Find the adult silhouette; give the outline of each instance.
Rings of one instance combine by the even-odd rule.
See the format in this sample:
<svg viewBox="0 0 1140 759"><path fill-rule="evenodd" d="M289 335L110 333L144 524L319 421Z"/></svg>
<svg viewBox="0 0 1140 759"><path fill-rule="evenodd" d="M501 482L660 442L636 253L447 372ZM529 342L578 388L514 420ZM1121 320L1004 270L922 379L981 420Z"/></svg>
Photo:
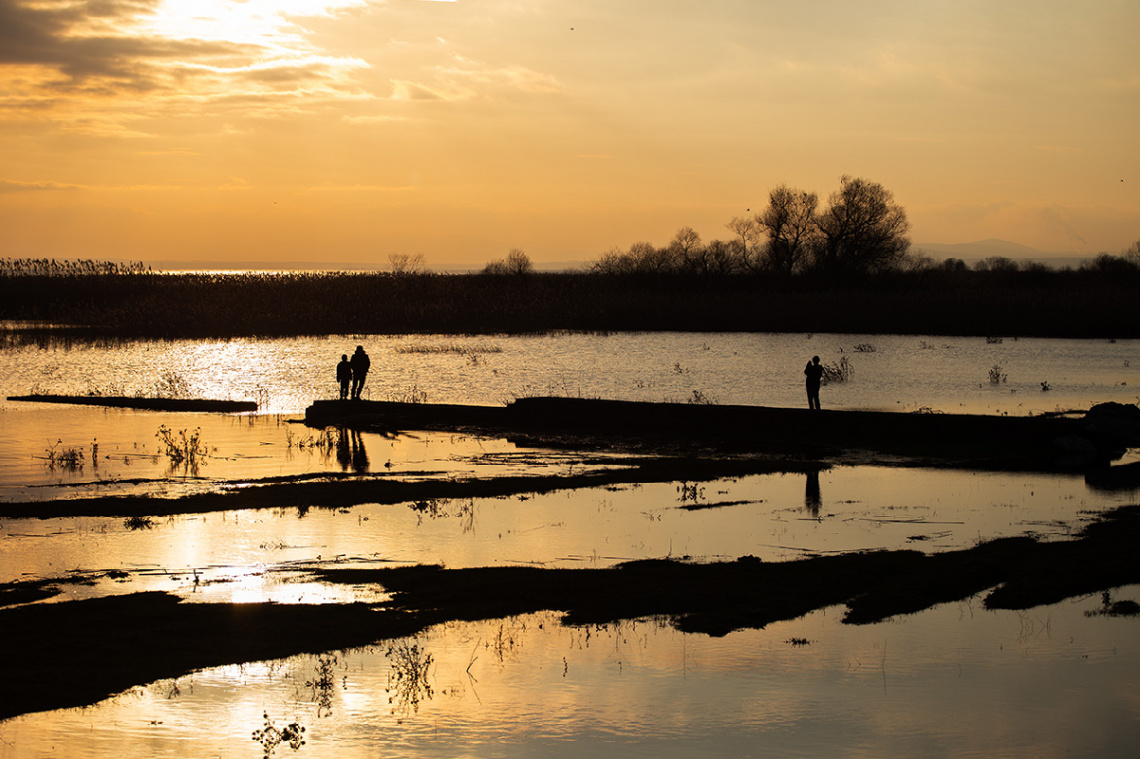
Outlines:
<svg viewBox="0 0 1140 759"><path fill-rule="evenodd" d="M370 368L370 360L362 346L358 345L350 361L352 372L352 377L351 398L354 400L360 400L362 390L365 384L367 375Z"/></svg>
<svg viewBox="0 0 1140 759"><path fill-rule="evenodd" d="M804 372L806 379L806 387L809 409L821 410L819 395L820 387L824 369L820 362L818 354L806 365Z"/></svg>

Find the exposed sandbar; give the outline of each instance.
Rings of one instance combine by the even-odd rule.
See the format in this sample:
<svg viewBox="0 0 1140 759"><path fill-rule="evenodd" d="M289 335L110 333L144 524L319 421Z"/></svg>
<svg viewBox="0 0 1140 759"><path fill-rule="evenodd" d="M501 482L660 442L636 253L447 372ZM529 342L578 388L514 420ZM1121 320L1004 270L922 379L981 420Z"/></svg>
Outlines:
<svg viewBox="0 0 1140 759"><path fill-rule="evenodd" d="M241 401L202 399L130 397L126 396L96 396L37 394L21 396L9 396L7 400L16 401L95 406L158 411L239 413L257 411L259 405L253 401Z"/></svg>

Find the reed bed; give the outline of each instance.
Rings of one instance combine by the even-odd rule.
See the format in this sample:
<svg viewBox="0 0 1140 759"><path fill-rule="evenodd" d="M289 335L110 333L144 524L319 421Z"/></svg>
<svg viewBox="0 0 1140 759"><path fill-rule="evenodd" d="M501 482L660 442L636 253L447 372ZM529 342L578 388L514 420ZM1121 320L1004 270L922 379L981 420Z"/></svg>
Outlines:
<svg viewBox="0 0 1140 759"><path fill-rule="evenodd" d="M612 275L592 273L536 273L515 277L477 275L395 275L388 273L196 274L117 273L58 276L0 276L0 319L73 325L65 329L0 333L3 344L29 340L275 336L327 334L502 334L559 331L714 331L892 333L983 336L1140 337L1140 323L1133 318L1135 294L1140 277L1071 270L1055 272L897 272L852 282L809 277L655 275Z"/></svg>

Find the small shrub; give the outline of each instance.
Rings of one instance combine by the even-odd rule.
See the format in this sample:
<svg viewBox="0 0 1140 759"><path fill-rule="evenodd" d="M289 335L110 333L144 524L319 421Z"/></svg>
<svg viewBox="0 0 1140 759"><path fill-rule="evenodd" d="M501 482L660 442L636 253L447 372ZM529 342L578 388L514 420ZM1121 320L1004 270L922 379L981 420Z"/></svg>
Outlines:
<svg viewBox="0 0 1140 759"><path fill-rule="evenodd" d="M170 370L164 370L159 380L155 381L151 388L153 395L159 398L178 399L191 397L191 387L189 381L179 374Z"/></svg>
<svg viewBox="0 0 1140 759"><path fill-rule="evenodd" d="M1001 365L994 364L988 371L989 382L992 384L1001 384L1007 382L1007 374L1003 372Z"/></svg>
<svg viewBox="0 0 1140 759"><path fill-rule="evenodd" d="M176 433L162 424L156 434L160 441L162 452L174 466L187 465L195 468L208 454L208 447L201 441L201 428L196 428L193 433L187 434L187 430L181 430Z"/></svg>
<svg viewBox="0 0 1140 759"><path fill-rule="evenodd" d="M853 370L847 357L843 355L838 362L833 362L823 365L822 384L841 383L849 381L853 375Z"/></svg>
<svg viewBox="0 0 1140 759"><path fill-rule="evenodd" d="M388 400L392 402L414 404L427 402L428 395L426 391L413 384L410 388L401 392L394 391L388 393Z"/></svg>
<svg viewBox="0 0 1140 759"><path fill-rule="evenodd" d="M83 470L85 458L82 449L73 447L60 448L63 440L59 439L56 443L49 446L46 450L45 455L46 465L51 472L58 469L69 472L79 472Z"/></svg>
<svg viewBox="0 0 1140 759"><path fill-rule="evenodd" d="M694 389L686 402L692 405L714 405L715 401L698 389Z"/></svg>

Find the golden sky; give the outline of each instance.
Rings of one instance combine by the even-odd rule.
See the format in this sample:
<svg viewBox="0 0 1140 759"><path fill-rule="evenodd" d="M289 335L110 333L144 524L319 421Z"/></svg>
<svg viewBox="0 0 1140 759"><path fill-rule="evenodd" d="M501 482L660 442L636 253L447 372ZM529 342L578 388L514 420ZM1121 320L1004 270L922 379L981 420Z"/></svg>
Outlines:
<svg viewBox="0 0 1140 759"><path fill-rule="evenodd" d="M961 243L997 237L1050 252L1118 253L1140 237L1140 4L1133 0L810 0L801 3L738 0L0 0L0 256L386 263L389 253L423 254L430 264L481 264L521 247L535 262L581 260L642 240L664 245L685 224L708 239L733 237L724 223L764 206L769 189L783 183L829 195L845 173L882 183L908 211L915 243Z"/></svg>

